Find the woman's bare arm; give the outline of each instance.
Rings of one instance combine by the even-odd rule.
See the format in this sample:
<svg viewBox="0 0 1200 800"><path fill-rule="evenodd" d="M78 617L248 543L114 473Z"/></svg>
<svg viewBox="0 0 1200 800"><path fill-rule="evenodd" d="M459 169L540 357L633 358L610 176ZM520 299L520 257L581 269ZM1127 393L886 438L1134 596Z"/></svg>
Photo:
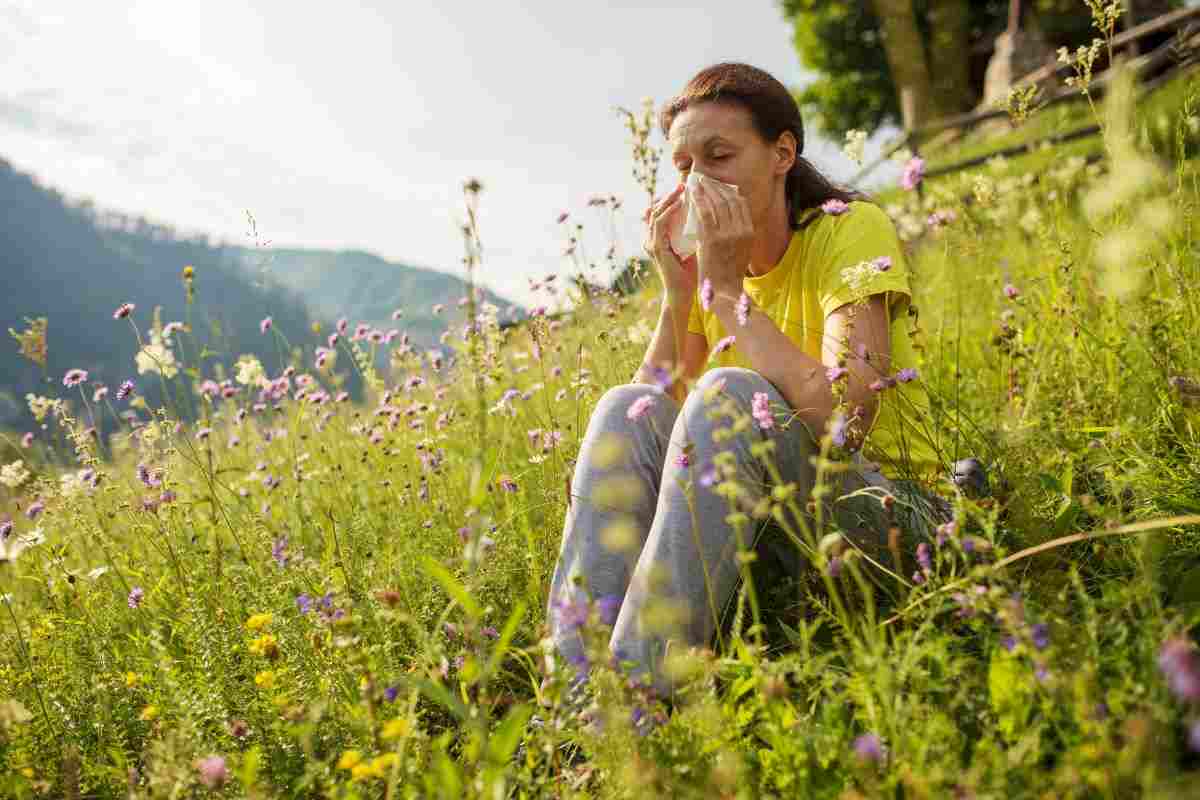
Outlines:
<svg viewBox="0 0 1200 800"><path fill-rule="evenodd" d="M686 382L698 376L707 352L706 338L702 335L691 333L686 329L691 297L672 299L665 294L660 309L659 320L642 363L633 376L633 383L657 384L652 368L659 367L675 374L677 365L682 367L682 378L675 380L667 391L678 402L682 402L686 392Z"/></svg>

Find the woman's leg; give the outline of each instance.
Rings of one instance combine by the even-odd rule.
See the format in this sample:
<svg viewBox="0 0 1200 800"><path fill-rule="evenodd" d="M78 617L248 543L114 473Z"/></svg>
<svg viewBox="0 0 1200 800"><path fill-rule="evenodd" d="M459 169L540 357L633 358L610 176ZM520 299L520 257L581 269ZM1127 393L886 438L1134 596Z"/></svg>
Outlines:
<svg viewBox="0 0 1200 800"><path fill-rule="evenodd" d="M549 594L547 614L552 638L561 654L571 663L583 667L586 663L582 641L577 631L580 613L586 614L586 598L605 599L615 607L625 595L633 568L654 516L667 442L680 406L657 387L645 383L614 386L603 395L591 415L576 464L571 487L571 501L566 515L560 553ZM625 522L637 541L622 549L610 549L604 543L605 530ZM650 394L654 402L642 418L631 421L626 414L634 402ZM582 576L586 594L572 584L576 575ZM616 458L610 458L617 442Z"/></svg>
<svg viewBox="0 0 1200 800"><path fill-rule="evenodd" d="M672 688L660 669L668 638L676 642L674 646L708 645L739 576L738 547L751 548L760 523L747 513L740 544L735 527L726 519L731 510L728 499L717 492L717 485L693 479L721 451L731 451L737 464L737 483L745 490L737 505L746 509L772 490L769 472L751 449L756 442L774 441L773 459L785 481L796 483L795 503L804 510L815 480L815 468L809 458L819 451L807 429L794 419L786 430L781 427L792 411L778 390L755 371L737 368L721 368L707 372L689 395L675 421L665 459L657 507L609 643L620 660L634 662L636 672L649 672L661 693ZM732 398L749 414L754 393L766 392L776 424L765 431L755 424L724 441L714 441L714 430L730 425L728 418L710 420L704 394L718 381L725 382L721 394ZM686 443L691 443L690 467L681 466L679 457ZM798 550L793 553L797 570L804 563Z"/></svg>

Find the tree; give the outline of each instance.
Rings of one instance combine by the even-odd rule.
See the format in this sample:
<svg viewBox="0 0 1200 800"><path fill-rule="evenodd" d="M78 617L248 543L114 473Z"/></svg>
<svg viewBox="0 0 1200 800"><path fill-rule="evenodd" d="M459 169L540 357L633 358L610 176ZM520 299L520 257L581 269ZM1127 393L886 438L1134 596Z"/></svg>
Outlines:
<svg viewBox="0 0 1200 800"><path fill-rule="evenodd" d="M851 128L872 130L886 123L904 124L899 86L911 86L913 109L910 124L973 108L982 97L983 79L996 36L1008 27L1009 0L780 0L780 10L793 29L793 42L803 65L818 73L818 78L799 92L796 99L818 128L839 140ZM1091 19L1083 0L1021 0L1022 18L1032 17L1050 45L1074 47L1092 40ZM1148 12L1182 6L1182 0L1135 0L1136 20L1144 19Z"/></svg>

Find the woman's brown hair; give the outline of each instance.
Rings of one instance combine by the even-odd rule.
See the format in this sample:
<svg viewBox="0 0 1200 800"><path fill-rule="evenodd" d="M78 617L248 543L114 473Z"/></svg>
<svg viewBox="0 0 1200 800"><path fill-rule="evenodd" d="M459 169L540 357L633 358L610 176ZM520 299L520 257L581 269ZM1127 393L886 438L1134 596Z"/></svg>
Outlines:
<svg viewBox="0 0 1200 800"><path fill-rule="evenodd" d="M666 104L659 113L659 124L664 137L668 137L671 126L676 117L691 105L703 102L734 102L749 111L755 131L768 143L774 143L784 131L792 131L797 141L796 159L786 178L785 188L790 224L793 230L801 230L820 215L819 206L827 200L836 199L849 203L853 200L871 200L866 194L836 185L822 174L812 163L802 156L805 139L799 106L787 88L769 73L745 63L722 62L703 69L688 82L681 93ZM798 220L799 212L808 209L819 209L802 220Z"/></svg>

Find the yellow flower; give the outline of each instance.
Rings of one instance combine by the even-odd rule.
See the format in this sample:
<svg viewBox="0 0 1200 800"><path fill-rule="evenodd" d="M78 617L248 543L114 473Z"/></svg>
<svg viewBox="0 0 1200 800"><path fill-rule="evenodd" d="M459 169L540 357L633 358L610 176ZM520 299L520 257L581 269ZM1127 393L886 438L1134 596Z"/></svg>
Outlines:
<svg viewBox="0 0 1200 800"><path fill-rule="evenodd" d="M246 629L250 631L258 631L270 625L273 620L272 614L268 613L254 614L249 618L245 624Z"/></svg>
<svg viewBox="0 0 1200 800"><path fill-rule="evenodd" d="M409 721L405 718L395 718L386 723L383 728L381 734L382 738L386 740L403 738L409 735L411 728Z"/></svg>
<svg viewBox="0 0 1200 800"><path fill-rule="evenodd" d="M191 265L187 265L183 268L182 277L186 280L191 280L194 276L194 267Z"/></svg>
<svg viewBox="0 0 1200 800"><path fill-rule="evenodd" d="M141 675L135 672L129 671L125 675L125 681L127 688L135 688L141 681Z"/></svg>
<svg viewBox="0 0 1200 800"><path fill-rule="evenodd" d="M360 764L362 760L362 756L359 750L347 750L341 755L336 768L349 770Z"/></svg>
<svg viewBox="0 0 1200 800"><path fill-rule="evenodd" d="M265 633L253 640L248 646L249 652L255 655L259 655L264 656L270 659L274 659L278 657L279 651L277 640L275 636L269 633Z"/></svg>
<svg viewBox="0 0 1200 800"><path fill-rule="evenodd" d="M143 721L151 721L158 717L159 713L159 710L156 705L151 704L146 706L142 711L139 718Z"/></svg>
<svg viewBox="0 0 1200 800"><path fill-rule="evenodd" d="M255 677L255 683L259 688L268 689L274 688L276 677L275 672L267 670L257 673Z"/></svg>
<svg viewBox="0 0 1200 800"><path fill-rule="evenodd" d="M387 778L387 773L398 760L398 756L394 753L389 752L372 759L371 766L372 771L376 777L383 779Z"/></svg>
<svg viewBox="0 0 1200 800"><path fill-rule="evenodd" d="M363 781L373 776L373 771L371 765L367 763L359 763L351 769L351 773L353 780L359 781Z"/></svg>

